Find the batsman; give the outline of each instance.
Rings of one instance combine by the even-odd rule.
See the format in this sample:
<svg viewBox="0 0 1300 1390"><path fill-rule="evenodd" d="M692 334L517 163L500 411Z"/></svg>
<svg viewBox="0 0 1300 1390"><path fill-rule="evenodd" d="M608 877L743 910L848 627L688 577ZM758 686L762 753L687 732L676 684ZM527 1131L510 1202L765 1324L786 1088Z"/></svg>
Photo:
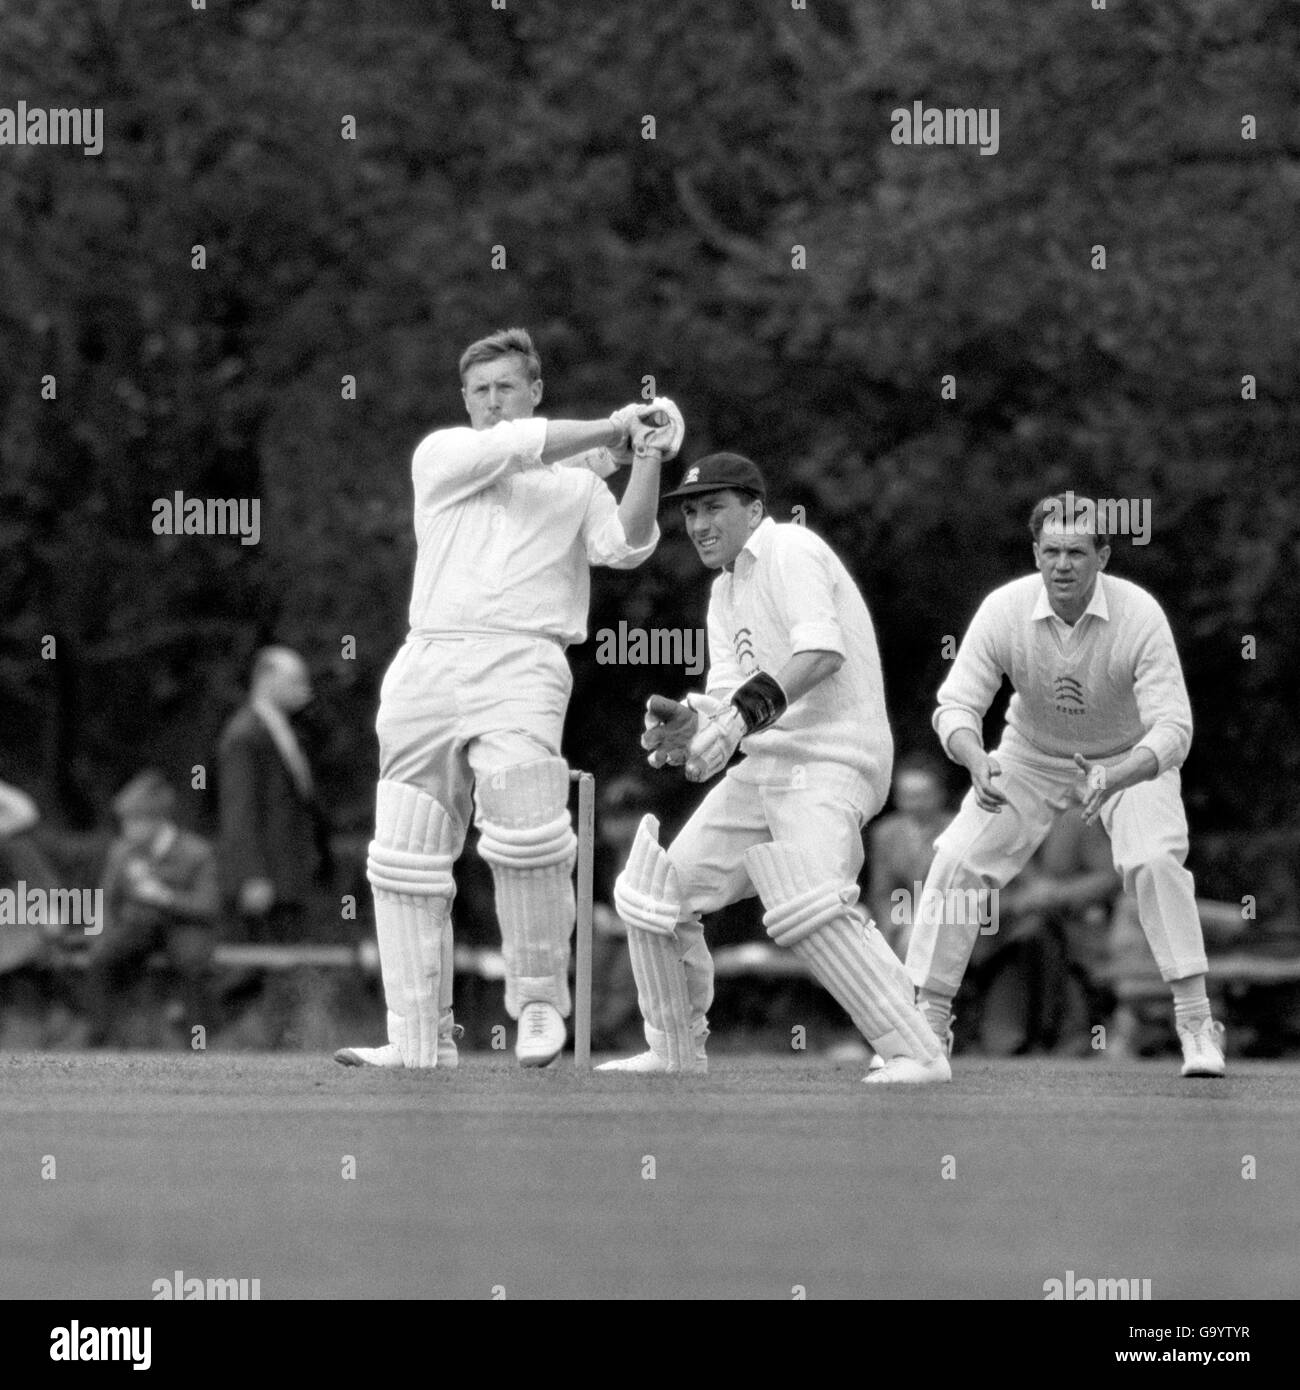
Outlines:
<svg viewBox="0 0 1300 1390"><path fill-rule="evenodd" d="M507 328L470 345L460 357L462 395L471 425L436 430L419 443L412 464L417 550L408 636L384 677L376 726L381 750L375 830L368 857L388 1024L386 1046L341 1048L335 1060L353 1066L449 1068L458 1064L452 1003L452 870L464 844L473 805L481 855L491 866L506 967L506 1011L519 1022L515 1054L524 1066L545 1066L561 1052L567 1038L569 944L574 925L573 866L577 847L568 811L570 777L559 747L572 681L566 646L585 639L591 565L628 569L641 564L655 549L660 463L677 452L685 428L679 410L667 399L632 404L598 420L547 419L534 414L543 396L540 361L527 331ZM632 472L619 502L602 478L630 463Z"/></svg>
<svg viewBox="0 0 1300 1390"><path fill-rule="evenodd" d="M857 903L863 825L880 811L888 794L893 753L875 633L865 602L847 569L826 543L802 525L778 524L765 514L766 487L759 468L744 456L720 452L697 461L669 497L679 499L688 532L704 565L719 572L711 591L707 622L710 665L706 692L675 699L651 696L642 741L653 767L681 767L691 782L706 782L727 769L668 848L659 846L657 819L645 815L615 890L615 904L625 924L649 1050L598 1069L639 1073L706 1072L707 1013L713 998L713 967L699 916L758 893L767 933L778 945L795 953L848 1014L884 1063L864 1079L871 1083L933 1083L950 1079L948 1060L920 1011L904 967ZM745 757L728 769L737 748Z"/></svg>

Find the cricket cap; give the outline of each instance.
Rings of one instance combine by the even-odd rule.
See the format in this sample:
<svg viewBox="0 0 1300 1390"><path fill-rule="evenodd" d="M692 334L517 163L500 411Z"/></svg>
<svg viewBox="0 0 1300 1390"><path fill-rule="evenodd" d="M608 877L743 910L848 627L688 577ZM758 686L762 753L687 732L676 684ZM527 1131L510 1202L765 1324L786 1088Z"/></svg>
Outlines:
<svg viewBox="0 0 1300 1390"><path fill-rule="evenodd" d="M750 493L766 501L766 485L759 468L749 459L738 454L725 452L709 455L696 461L687 468L678 487L665 495L664 500L687 497L727 489Z"/></svg>

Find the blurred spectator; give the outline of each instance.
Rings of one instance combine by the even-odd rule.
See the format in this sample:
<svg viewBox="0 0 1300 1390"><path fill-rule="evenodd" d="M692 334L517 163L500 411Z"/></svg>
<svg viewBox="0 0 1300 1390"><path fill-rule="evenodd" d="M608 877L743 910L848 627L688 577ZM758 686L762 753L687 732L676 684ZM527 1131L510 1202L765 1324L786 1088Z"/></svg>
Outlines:
<svg viewBox="0 0 1300 1390"><path fill-rule="evenodd" d="M188 1028L211 1025L208 991L216 923L220 905L215 853L206 841L177 827L174 820L175 794L160 773L149 769L131 780L115 798L113 806L121 831L109 850L103 878L103 930L92 946L87 981L87 1004L90 1017L89 1045L103 1045L112 1038L114 1019L151 953L163 950L181 983L182 998L168 1008L169 1021Z"/></svg>
<svg viewBox="0 0 1300 1390"><path fill-rule="evenodd" d="M222 889L240 917L245 939L268 942L301 941L313 884L323 877L328 864L328 828L315 796L312 774L290 719L312 700L312 687L306 664L294 650L274 645L258 652L252 667L249 700L231 717L221 734L218 751L218 785Z"/></svg>
<svg viewBox="0 0 1300 1390"><path fill-rule="evenodd" d="M0 885L15 888L19 883L45 890L56 885L56 875L29 836L41 819L35 802L16 787L0 782ZM16 970L42 956L46 936L39 925L14 922L4 924L0 931L0 973Z"/></svg>
<svg viewBox="0 0 1300 1390"><path fill-rule="evenodd" d="M1090 1051L1090 1027L1107 1019L1110 1000L1105 980L1111 915L1123 884L1113 865L1109 839L1099 824L1087 826L1078 813L1060 816L1023 872L999 894L996 932L979 937L972 960L981 998L978 1033L982 1050L993 1055L1012 1055L1041 1050L1077 1054Z"/></svg>
<svg viewBox="0 0 1300 1390"><path fill-rule="evenodd" d="M915 753L900 759L895 767L892 786L893 812L876 820L869 828L868 885L867 904L877 926L901 960L905 957L911 931L913 901L925 881L934 853L934 840L948 824L953 814L947 804L947 784L942 764L930 755ZM903 889L907 896L894 901L893 894Z"/></svg>

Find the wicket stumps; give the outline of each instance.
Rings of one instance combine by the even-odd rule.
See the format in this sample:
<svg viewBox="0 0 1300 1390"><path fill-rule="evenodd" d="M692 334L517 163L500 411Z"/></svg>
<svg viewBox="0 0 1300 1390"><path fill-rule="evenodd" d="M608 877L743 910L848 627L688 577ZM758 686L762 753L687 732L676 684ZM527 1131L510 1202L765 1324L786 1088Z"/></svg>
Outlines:
<svg viewBox="0 0 1300 1390"><path fill-rule="evenodd" d="M576 920L574 1007L574 1055L576 1069L590 1070L591 1037L594 826L595 778L590 772L572 771L570 780L578 784L576 887Z"/></svg>

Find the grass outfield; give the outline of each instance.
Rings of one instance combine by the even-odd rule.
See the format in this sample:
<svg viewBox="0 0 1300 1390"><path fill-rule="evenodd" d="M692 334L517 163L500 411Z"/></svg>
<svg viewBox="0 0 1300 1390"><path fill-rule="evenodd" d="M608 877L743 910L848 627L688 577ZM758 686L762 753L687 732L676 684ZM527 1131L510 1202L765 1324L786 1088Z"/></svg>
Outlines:
<svg viewBox="0 0 1300 1390"><path fill-rule="evenodd" d="M1150 1278L1153 1298L1295 1298L1300 1292L1295 1253L1300 1194L1300 1065L1235 1061L1227 1081L1181 1081L1174 1057L1143 1063L959 1060L955 1082L942 1088L863 1088L860 1069L818 1060L720 1056L708 1078L579 1077L567 1058L549 1070L523 1072L499 1056L468 1056L457 1073L383 1074L299 1055L133 1053L0 1056L0 1298L151 1298L153 1281L181 1270L188 1277L259 1278L262 1299L359 1297L506 1298L790 1298L799 1285L809 1298L1041 1298L1047 1278ZM54 1156L56 1177L41 1178L44 1155ZM1257 1177L1243 1179L1244 1156L1252 1155ZM356 1178L344 1179L345 1155L355 1159Z"/></svg>

